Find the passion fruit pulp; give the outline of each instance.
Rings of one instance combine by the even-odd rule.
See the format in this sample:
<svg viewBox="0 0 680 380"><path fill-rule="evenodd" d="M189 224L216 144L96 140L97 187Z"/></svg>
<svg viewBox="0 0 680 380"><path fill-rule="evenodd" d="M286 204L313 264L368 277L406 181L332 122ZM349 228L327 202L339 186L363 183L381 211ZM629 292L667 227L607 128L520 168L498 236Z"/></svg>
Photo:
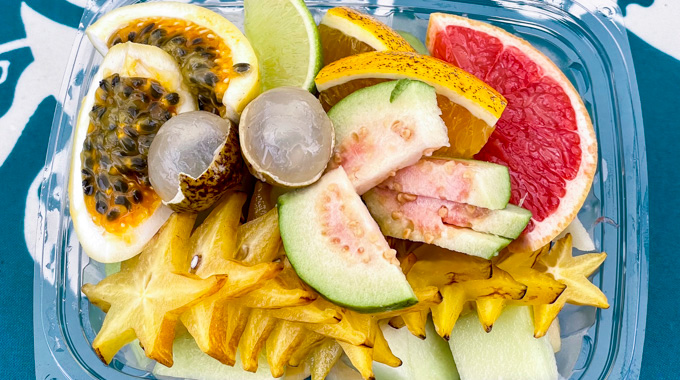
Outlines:
<svg viewBox="0 0 680 380"><path fill-rule="evenodd" d="M180 66L182 74L192 93L198 99L199 109L217 114L236 122L245 105L259 93L259 69L256 56L248 41L235 25L219 14L197 5L161 1L136 4L122 7L109 12L88 28L86 32L95 47L103 54L111 47L121 43L132 42L159 47L171 55Z"/></svg>
<svg viewBox="0 0 680 380"><path fill-rule="evenodd" d="M124 26L109 38L108 47L127 42L131 42L155 46L159 47L171 55L179 63L182 74L189 85L192 93L197 97L199 109L221 115L226 113L222 100L230 79L233 75L240 75L233 66L229 48L223 41L219 40L211 30L186 20L181 20L159 17L154 17L136 20ZM246 67L239 70L250 69Z"/></svg>
<svg viewBox="0 0 680 380"><path fill-rule="evenodd" d="M82 168L81 172L83 193L88 211L108 232L118 232L127 225L138 225L138 219L145 217L144 213L134 211L153 209L159 198L151 188L148 175L147 160L148 150L160 126L177 113L176 107L180 96L175 92L169 92L156 80L138 77L122 77L116 73L101 81L95 93L95 103L90 112L90 123L81 154Z"/></svg>

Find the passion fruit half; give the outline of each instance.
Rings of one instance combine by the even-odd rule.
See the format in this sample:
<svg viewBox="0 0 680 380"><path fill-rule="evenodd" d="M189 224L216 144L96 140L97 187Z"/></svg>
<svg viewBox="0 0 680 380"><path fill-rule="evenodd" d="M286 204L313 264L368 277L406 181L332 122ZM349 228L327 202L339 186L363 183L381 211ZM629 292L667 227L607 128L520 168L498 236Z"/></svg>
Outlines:
<svg viewBox="0 0 680 380"><path fill-rule="evenodd" d="M97 50L103 54L112 46L129 41L156 46L168 52L179 64L183 75L193 94L197 97L199 109L216 113L237 123L243 108L260 92L258 60L249 42L236 26L219 14L200 6L173 2L148 2L121 7L106 14L85 31Z"/></svg>
<svg viewBox="0 0 680 380"><path fill-rule="evenodd" d="M70 211L76 233L85 252L93 259L107 263L122 261L136 255L161 227L172 211L163 205L150 184L147 166L148 150L159 128L174 115L196 109L195 101L184 82L178 65L170 55L156 47L130 43L114 46L104 58L82 103L74 134L74 143L69 191Z"/></svg>

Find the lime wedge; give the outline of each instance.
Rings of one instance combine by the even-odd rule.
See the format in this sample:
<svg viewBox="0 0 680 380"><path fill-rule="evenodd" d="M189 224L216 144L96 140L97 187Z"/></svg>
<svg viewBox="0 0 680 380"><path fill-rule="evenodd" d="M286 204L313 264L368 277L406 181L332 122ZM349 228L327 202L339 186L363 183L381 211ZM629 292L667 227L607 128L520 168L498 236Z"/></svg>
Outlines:
<svg viewBox="0 0 680 380"><path fill-rule="evenodd" d="M317 27L313 17L302 0L244 0L245 19L244 26L246 35L254 49L259 60L262 86L262 91L283 86L292 86L304 88L310 91L314 91L314 79L322 64L322 51Z"/></svg>

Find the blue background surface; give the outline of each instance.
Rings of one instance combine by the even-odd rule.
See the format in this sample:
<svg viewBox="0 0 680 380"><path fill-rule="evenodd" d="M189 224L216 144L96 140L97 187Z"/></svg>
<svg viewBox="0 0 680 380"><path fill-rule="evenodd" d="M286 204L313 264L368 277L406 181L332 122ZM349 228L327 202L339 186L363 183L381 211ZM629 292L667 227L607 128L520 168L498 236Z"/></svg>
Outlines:
<svg viewBox="0 0 680 380"><path fill-rule="evenodd" d="M628 33L638 80L644 120L648 159L650 214L650 273L648 315L641 379L674 379L680 377L680 309L675 302L680 281L680 257L676 240L679 233L680 205L680 162L678 151L680 136L680 124L677 115L680 110L680 62L649 45L634 34ZM27 193L31 183L42 167L56 101L52 96L42 101L28 123L10 156L0 170L1 183L0 190L4 202L0 222L0 372L7 379L34 379L32 291L34 263L26 247L23 224ZM6 83L0 84L0 117L9 110L17 79L33 59L30 48L22 48L0 54L0 60L10 60L12 64ZM27 0L29 6L52 20L76 28L83 9L63 0ZM26 35L20 19L20 0L4 0L0 20L0 44L22 38ZM630 3L648 6L653 1L619 1L621 8ZM0 134L6 126L0 125Z"/></svg>

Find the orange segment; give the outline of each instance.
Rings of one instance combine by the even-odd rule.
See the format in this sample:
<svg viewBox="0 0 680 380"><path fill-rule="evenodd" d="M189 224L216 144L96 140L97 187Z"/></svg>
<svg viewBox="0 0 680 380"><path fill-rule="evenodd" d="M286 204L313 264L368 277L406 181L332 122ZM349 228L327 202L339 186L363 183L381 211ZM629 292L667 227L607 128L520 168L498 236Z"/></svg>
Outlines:
<svg viewBox="0 0 680 380"><path fill-rule="evenodd" d="M337 7L329 10L324 16L319 26L319 31L323 49L324 65L328 64L345 57L365 52L376 51L396 51L415 52L408 42L396 32L383 23L368 15L346 7Z"/></svg>
<svg viewBox="0 0 680 380"><path fill-rule="evenodd" d="M316 78L316 84L320 94L320 101L326 110L354 91L386 80L407 79L419 80L429 84L437 89L439 106L442 110L442 118L448 127L451 147L440 150L437 154L458 157L468 158L477 153L484 145L491 134L507 103L503 97L493 89L472 75L452 65L431 57L408 52L368 52L344 58L334 62L322 69Z"/></svg>

